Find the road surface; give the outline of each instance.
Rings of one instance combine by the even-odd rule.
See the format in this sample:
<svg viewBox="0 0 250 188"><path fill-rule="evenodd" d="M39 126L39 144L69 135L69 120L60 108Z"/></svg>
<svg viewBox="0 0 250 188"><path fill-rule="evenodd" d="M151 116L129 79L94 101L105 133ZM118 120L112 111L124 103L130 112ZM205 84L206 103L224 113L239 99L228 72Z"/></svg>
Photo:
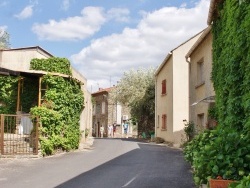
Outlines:
<svg viewBox="0 0 250 188"><path fill-rule="evenodd" d="M59 188L147 188L195 188L190 170L190 166L184 161L182 153L180 150L154 144L150 144L127 139L95 139L93 149L85 151L81 151L71 152L50 157L35 159L0 159L0 188L50 188L54 187Z"/></svg>

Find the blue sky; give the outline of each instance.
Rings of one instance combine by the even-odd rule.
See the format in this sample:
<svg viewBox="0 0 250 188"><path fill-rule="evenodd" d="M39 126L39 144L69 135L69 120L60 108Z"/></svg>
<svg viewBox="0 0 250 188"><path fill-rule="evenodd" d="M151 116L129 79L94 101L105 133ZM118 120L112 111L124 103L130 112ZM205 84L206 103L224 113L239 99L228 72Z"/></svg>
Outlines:
<svg viewBox="0 0 250 188"><path fill-rule="evenodd" d="M55 56L68 58L71 62L72 66L78 70L88 81L88 89L93 92L100 87L109 87L117 83L125 71L141 68L156 67L161 64L168 52L206 27L206 23L210 0L99 0L12 0L0 0L0 28L6 30L10 35L11 48L15 48L33 46L40 46Z"/></svg>

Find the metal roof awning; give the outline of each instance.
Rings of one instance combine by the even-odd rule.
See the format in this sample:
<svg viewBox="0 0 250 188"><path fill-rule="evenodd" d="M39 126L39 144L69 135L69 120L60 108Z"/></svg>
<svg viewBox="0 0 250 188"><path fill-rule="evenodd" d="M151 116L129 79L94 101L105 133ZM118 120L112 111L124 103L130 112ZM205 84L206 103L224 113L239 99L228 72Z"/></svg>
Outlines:
<svg viewBox="0 0 250 188"><path fill-rule="evenodd" d="M211 96L204 98L196 102L195 102L189 106L194 106L201 102L212 103L216 102L215 101L215 96Z"/></svg>

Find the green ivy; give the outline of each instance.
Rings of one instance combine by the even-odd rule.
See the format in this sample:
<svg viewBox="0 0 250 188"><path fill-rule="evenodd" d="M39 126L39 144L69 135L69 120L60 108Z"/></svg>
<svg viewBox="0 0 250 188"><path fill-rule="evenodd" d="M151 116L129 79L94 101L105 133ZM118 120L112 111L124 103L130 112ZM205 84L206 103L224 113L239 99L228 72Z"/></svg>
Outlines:
<svg viewBox="0 0 250 188"><path fill-rule="evenodd" d="M0 109L0 114L14 114L16 113L17 99L18 78L19 77L7 76L0 76L0 94L1 92L0 99L0 104L1 102Z"/></svg>
<svg viewBox="0 0 250 188"><path fill-rule="evenodd" d="M242 1L230 0L225 1L219 1L217 6L218 16L213 21L212 29L213 35L213 58L212 79L216 95L216 107L208 114L217 118L219 125L215 130L209 130L199 135L188 144L184 150L185 158L191 163L194 168L194 180L197 185L207 182L209 178L215 178L220 175L223 179L240 180L250 173L250 86L250 13L250 5L249 0Z"/></svg>
<svg viewBox="0 0 250 188"><path fill-rule="evenodd" d="M240 4L239 1L231 0L227 0L220 4L219 9L219 18L215 19L213 25L213 63L212 78L214 85L216 96L216 104L219 116L218 120L224 127L233 126L240 131L243 127L246 122L247 124L250 113L250 98L249 96L250 90L249 86L250 82L250 25L249 21L250 19L250 4L246 2Z"/></svg>
<svg viewBox="0 0 250 188"><path fill-rule="evenodd" d="M47 89L43 97L43 101L41 107L35 107L31 109L32 115L39 116L42 126L40 130L40 138L41 148L43 155L48 155L52 154L59 149L68 151L72 149L77 149L79 145L80 137L81 135L79 121L80 123L80 115L84 107L84 98L80 83L76 80L71 78L66 78L58 76L54 76L47 74L42 77L42 85L46 86ZM38 59L32 60L32 69L41 69L45 71L57 72L67 74L71 73L70 66L63 66L67 61L63 58L50 58L47 62L51 63L54 59L53 65L47 67L43 63L46 60L42 59L40 60Z"/></svg>
<svg viewBox="0 0 250 188"><path fill-rule="evenodd" d="M22 85L20 94L21 110L23 112L29 113L31 108L35 106L37 106L38 96L38 94L39 82L37 77L24 77L22 80Z"/></svg>
<svg viewBox="0 0 250 188"><path fill-rule="evenodd" d="M72 75L72 73L69 60L65 58L51 57L52 58L44 59L39 59L35 58L31 60L30 65L30 69L33 70L40 70L50 72L62 73L63 74Z"/></svg>

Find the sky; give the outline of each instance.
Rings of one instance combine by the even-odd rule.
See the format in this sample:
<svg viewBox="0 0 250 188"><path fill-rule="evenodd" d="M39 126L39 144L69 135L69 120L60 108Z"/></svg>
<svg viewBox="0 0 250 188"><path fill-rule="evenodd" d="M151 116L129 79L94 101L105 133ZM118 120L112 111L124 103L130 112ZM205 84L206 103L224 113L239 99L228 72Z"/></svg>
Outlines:
<svg viewBox="0 0 250 188"><path fill-rule="evenodd" d="M106 88L117 84L125 72L132 69L137 70L142 68L147 69L151 67L156 68L162 63L164 59L171 50L206 28L210 0L0 0L0 29L8 32L10 36L10 48L17 48L35 46L39 46L56 57L64 57L69 59L72 66L86 78L88 83L88 91L94 92L101 88Z"/></svg>

